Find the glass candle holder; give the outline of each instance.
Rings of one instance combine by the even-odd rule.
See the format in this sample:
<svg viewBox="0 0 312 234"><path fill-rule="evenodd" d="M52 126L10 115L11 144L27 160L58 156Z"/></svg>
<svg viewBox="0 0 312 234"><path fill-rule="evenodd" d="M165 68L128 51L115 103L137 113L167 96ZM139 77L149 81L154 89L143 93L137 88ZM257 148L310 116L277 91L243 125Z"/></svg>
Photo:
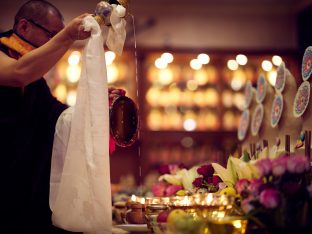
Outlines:
<svg viewBox="0 0 312 234"><path fill-rule="evenodd" d="M145 212L145 217L147 225L148 228L150 233L156 233L155 228L158 228L159 230L159 225L157 221L157 218L160 213L164 211L169 211L169 204L170 198L168 197L146 197L145 200L146 211Z"/></svg>
<svg viewBox="0 0 312 234"><path fill-rule="evenodd" d="M217 234L221 233L228 234L245 234L246 232L248 220L245 218L241 216L236 216L224 215L224 213L220 213L219 215L212 216L207 219L207 225L210 234Z"/></svg>
<svg viewBox="0 0 312 234"><path fill-rule="evenodd" d="M168 227L169 233L203 233L204 227L204 220L202 219L201 212L199 208L196 204L195 197L193 196L178 196L170 198L170 205L171 213L175 212L177 218L173 218L173 220L168 220L167 225L168 223L167 229Z"/></svg>
<svg viewBox="0 0 312 234"><path fill-rule="evenodd" d="M196 204L199 208L201 210L202 216L203 218L207 218L221 214L227 215L231 213L235 199L235 197L233 196L223 195L212 193L206 193L208 194L203 194L198 196L195 198Z"/></svg>

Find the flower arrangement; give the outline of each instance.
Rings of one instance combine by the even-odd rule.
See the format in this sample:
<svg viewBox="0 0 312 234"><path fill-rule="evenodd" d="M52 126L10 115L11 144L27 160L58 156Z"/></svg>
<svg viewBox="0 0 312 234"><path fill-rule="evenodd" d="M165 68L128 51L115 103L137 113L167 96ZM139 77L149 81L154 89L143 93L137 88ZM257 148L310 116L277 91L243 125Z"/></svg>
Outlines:
<svg viewBox="0 0 312 234"><path fill-rule="evenodd" d="M186 167L182 164L167 164L165 165L161 165L158 170L161 176L159 177L159 181L153 185L152 190L153 195L158 197L171 196L176 195L177 192L182 191L179 193L184 193L184 188L183 183L186 183L184 178L182 177L187 175L187 171ZM180 194L183 195L185 194Z"/></svg>
<svg viewBox="0 0 312 234"><path fill-rule="evenodd" d="M219 189L219 185L220 183L220 188L224 188L221 183L222 181L219 176L213 174L215 173L214 169L211 164L205 164L197 168L197 172L199 175L199 177L196 177L192 183L194 186L195 193L196 192L206 192L213 193L218 191Z"/></svg>
<svg viewBox="0 0 312 234"><path fill-rule="evenodd" d="M292 228L303 227L307 227L308 223L308 219L311 219L307 209L311 206L312 188L310 177L310 163L306 156L288 156L284 155L274 159L263 159L255 161L255 165L260 173L258 178L246 179L247 178L239 179L235 184L235 188L240 195L241 199L241 207L245 214L259 226L269 228L283 228L288 227Z"/></svg>
<svg viewBox="0 0 312 234"><path fill-rule="evenodd" d="M211 164L204 164L200 166L195 166L189 169L186 168L183 164L179 165L175 164L170 164L168 165L163 165L159 167L159 172L161 175L158 182L152 187L152 193L156 196L169 196L178 195L182 196L187 195L191 195L195 193L199 193L216 192L225 187L222 182L219 176L215 175L215 171Z"/></svg>

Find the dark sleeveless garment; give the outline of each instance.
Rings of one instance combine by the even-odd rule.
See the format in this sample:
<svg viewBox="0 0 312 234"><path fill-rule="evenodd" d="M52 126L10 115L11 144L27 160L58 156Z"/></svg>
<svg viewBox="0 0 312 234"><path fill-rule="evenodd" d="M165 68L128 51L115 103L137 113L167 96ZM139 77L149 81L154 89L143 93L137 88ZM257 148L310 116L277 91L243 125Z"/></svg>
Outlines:
<svg viewBox="0 0 312 234"><path fill-rule="evenodd" d="M35 233L45 234L64 233L69 233L53 226L51 222L51 211L49 207L49 185L53 140L56 122L60 115L67 107L52 96L49 88L45 80L42 78L24 87L23 93L21 88L0 86L0 153L1 189L0 210L2 218L0 218L0 233L10 234ZM0 44L0 50L8 55L8 49ZM4 34L0 34L0 37L9 35L9 33Z"/></svg>

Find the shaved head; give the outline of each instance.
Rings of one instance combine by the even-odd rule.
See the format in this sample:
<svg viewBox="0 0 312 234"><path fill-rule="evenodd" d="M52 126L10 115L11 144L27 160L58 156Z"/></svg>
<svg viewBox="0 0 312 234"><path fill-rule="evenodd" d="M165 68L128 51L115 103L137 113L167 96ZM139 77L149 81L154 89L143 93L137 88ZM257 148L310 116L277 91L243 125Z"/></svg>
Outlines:
<svg viewBox="0 0 312 234"><path fill-rule="evenodd" d="M42 24L47 24L48 20L47 16L48 14L52 14L57 17L62 21L63 21L63 17L59 10L53 5L50 3L46 1L35 0L31 0L22 5L15 16L14 23L14 28L15 28L18 22L22 19L30 19Z"/></svg>

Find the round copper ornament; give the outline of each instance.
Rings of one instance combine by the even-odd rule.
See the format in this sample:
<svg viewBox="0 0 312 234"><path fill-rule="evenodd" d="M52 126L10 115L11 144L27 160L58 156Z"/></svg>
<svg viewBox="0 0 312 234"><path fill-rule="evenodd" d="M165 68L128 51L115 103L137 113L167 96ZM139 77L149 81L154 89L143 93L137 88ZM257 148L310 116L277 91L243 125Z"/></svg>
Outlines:
<svg viewBox="0 0 312 234"><path fill-rule="evenodd" d="M136 105L133 100L128 97L124 96L119 96L113 100L110 106L109 119L110 117L110 132L117 145L123 147L127 147L133 144L137 138L139 125L138 116L138 110Z"/></svg>

